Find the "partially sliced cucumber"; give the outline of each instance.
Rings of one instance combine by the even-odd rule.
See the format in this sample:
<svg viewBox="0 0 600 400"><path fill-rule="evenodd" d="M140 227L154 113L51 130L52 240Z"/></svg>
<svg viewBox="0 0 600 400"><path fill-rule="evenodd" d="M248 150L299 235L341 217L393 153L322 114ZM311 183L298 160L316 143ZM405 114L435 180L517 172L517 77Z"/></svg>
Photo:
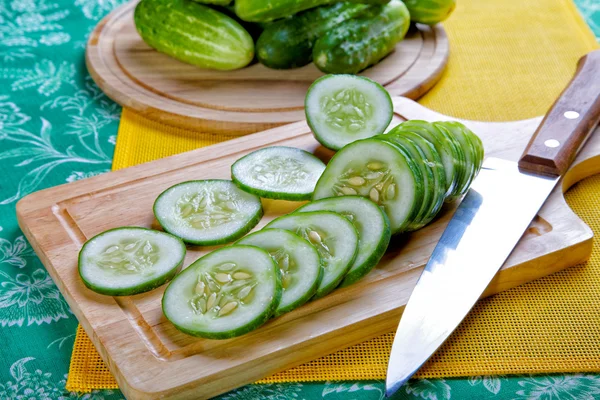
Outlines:
<svg viewBox="0 0 600 400"><path fill-rule="evenodd" d="M358 231L358 253L356 258L342 282L340 286L347 286L359 280L371 271L385 253L390 241L391 235L389 220L385 212L372 201L359 196L344 196L318 200L310 203L296 210L298 212L322 211L323 210L336 212L348 218Z"/></svg>
<svg viewBox="0 0 600 400"><path fill-rule="evenodd" d="M406 231L415 231L425 225L422 222L428 214L436 195L434 181L434 174L433 167L425 162L426 156L424 152L410 139L404 136L394 135L379 135L374 138L387 141L400 147L406 151L420 170L423 181L423 198L419 210L414 219L406 226Z"/></svg>
<svg viewBox="0 0 600 400"><path fill-rule="evenodd" d="M387 142L371 138L358 141L348 145L334 155L318 182L313 196L313 200L336 196L351 195L358 195L369 198L383 208L389 218L392 234L402 232L415 217L420 210L423 194L423 180L419 170L412 159L403 150Z"/></svg>
<svg viewBox="0 0 600 400"><path fill-rule="evenodd" d="M316 292L323 275L323 269L321 265L321 259L315 247L303 238L287 230L279 229L264 229L241 238L237 243L259 247L269 252L278 265L280 270L283 290L282 298L274 314L278 316L294 309L307 302Z"/></svg>
<svg viewBox="0 0 600 400"><path fill-rule="evenodd" d="M379 84L365 77L353 75L327 75L316 80L308 90L305 101L305 109L307 121L317 140L324 146L333 150L337 150L354 141L383 133L391 121L393 114L393 106L389 92Z"/></svg>
<svg viewBox="0 0 600 400"><path fill-rule="evenodd" d="M254 151L236 161L231 168L232 178L235 183L244 190L265 198L289 200L306 200L310 199L317 181L325 168L325 164L311 153L297 148L281 146L273 146Z"/></svg>
<svg viewBox="0 0 600 400"><path fill-rule="evenodd" d="M263 214L261 202L259 197L241 190L233 182L226 180L200 180L184 182L173 186L159 195L154 204L154 215L164 230L181 238L188 243L199 245L212 245L228 243L241 237L253 228L259 221Z"/></svg>
<svg viewBox="0 0 600 400"><path fill-rule="evenodd" d="M336 288L345 276L356 258L358 245L358 234L356 229L348 219L336 213L327 211L317 211L313 212L288 214L272 221L265 227L283 229L291 231L304 238L316 247L323 262L324 274L317 290L316 298L322 297Z"/></svg>
<svg viewBox="0 0 600 400"><path fill-rule="evenodd" d="M162 304L163 312L176 328L190 335L214 339L226 339L244 334L258 327L268 320L279 304L282 292L279 268L269 253L255 246L234 245L221 248L202 257L190 265L169 284L163 296Z"/></svg>
<svg viewBox="0 0 600 400"><path fill-rule="evenodd" d="M137 227L123 227L109 230L92 237L83 246L79 254L78 267L80 276L87 287L96 292L112 296L131 295L148 291L160 286L175 276L182 264L186 251L184 243L175 236L163 232Z"/></svg>
<svg viewBox="0 0 600 400"><path fill-rule="evenodd" d="M444 166L440 155L431 142L419 135L411 131L405 130L395 130L391 136L403 136L412 140L423 152L425 156L421 163L426 164L432 168L434 181L434 194L428 211L419 222L423 226L429 223L436 216L443 205L445 199L446 187L446 178Z"/></svg>

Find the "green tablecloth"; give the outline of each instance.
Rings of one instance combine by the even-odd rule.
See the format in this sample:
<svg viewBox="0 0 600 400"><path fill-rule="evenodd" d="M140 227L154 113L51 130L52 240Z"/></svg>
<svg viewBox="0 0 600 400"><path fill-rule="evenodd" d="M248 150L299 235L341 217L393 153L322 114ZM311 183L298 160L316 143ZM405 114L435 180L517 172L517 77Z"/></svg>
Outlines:
<svg viewBox="0 0 600 400"><path fill-rule="evenodd" d="M84 53L86 38L98 20L123 0L0 0L0 198L0 399L122 399L119 391L100 391L89 394L68 393L64 388L77 321L17 226L15 208L16 200L33 191L103 173L110 169L120 114L120 107L104 96L89 77L84 64ZM415 381L401 390L397 399L480 399L492 397L499 399L600 399L600 375L554 375L550 376L483 377ZM384 384L378 381L250 385L224 395L221 399L380 399L384 397ZM600 37L600 0L575 0L592 29Z"/></svg>

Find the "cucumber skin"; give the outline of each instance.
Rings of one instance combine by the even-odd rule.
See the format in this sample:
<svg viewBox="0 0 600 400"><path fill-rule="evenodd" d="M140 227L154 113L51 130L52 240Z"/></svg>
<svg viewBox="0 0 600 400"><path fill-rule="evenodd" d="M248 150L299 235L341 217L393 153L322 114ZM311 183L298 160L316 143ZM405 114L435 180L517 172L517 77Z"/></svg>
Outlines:
<svg viewBox="0 0 600 400"><path fill-rule="evenodd" d="M252 22L270 22L277 19L289 17L302 11L321 6L336 3L338 0L235 0L235 11L239 18L245 21ZM354 3L369 4L385 4L390 0L353 0Z"/></svg>
<svg viewBox="0 0 600 400"><path fill-rule="evenodd" d="M207 5L224 6L229 6L227 5L231 4L232 0L191 0L193 1L202 4Z"/></svg>
<svg viewBox="0 0 600 400"><path fill-rule="evenodd" d="M195 245L201 246L220 245L230 243L242 237L254 228L260 221L264 214L261 202L261 207L257 213L252 219L248 221L247 225L238 231L226 237L220 239L200 241L196 241L180 238L183 242ZM158 196L153 205L153 212L157 221L162 228L168 233L179 238L178 236L170 232L164 227L159 218L156 211L156 205L160 197L168 190L174 187L192 182L198 182L199 180L194 181L186 181L169 187ZM201 181L223 181L232 182L224 179L210 179Z"/></svg>
<svg viewBox="0 0 600 400"><path fill-rule="evenodd" d="M246 245L234 245L237 247L249 247L260 250L268 255L272 262L276 279L276 286L275 291L271 305L260 315L250 323L242 327L230 331L217 333L201 332L188 329L176 324L169 320L178 330L191 336L209 339L227 339L243 335L261 326L269 320L277 308L282 296L282 284L279 275L279 267L267 252L259 247ZM231 246L226 246L209 253L195 261L186 268L186 271L200 260L214 252L227 249ZM168 319L167 314L165 311L165 295L169 287L166 288L161 301L161 306L163 314Z"/></svg>
<svg viewBox="0 0 600 400"><path fill-rule="evenodd" d="M327 73L344 73L355 74L378 62L395 49L397 43L403 39L410 25L410 17L407 7L399 0L392 0L384 6L373 7L373 11L369 10L367 15L341 23L317 40L313 49L313 61L320 70Z"/></svg>
<svg viewBox="0 0 600 400"><path fill-rule="evenodd" d="M118 227L102 232L89 239L82 247L78 255L78 273L85 286L97 293L112 296L128 296L147 292L159 287L171 280L178 274L181 269L186 253L186 248L184 242L178 237L169 233L161 232L178 240L183 248L183 256L177 266L167 273L161 276L157 277L150 281L140 285L133 289L120 288L110 289L100 287L91 283L84 279L81 273L81 257L86 244L93 239L108 232L125 228L145 230L153 230L148 228L136 227Z"/></svg>
<svg viewBox="0 0 600 400"><path fill-rule="evenodd" d="M308 10L284 20L277 21L271 24L263 31L256 44L256 52L259 62L270 68L279 69L286 69L299 67L309 64L312 60L312 49L317 39L333 27L347 20L363 13L369 6L364 4L342 3L337 3L327 6L323 6Z"/></svg>
<svg viewBox="0 0 600 400"><path fill-rule="evenodd" d="M456 0L403 0L409 11L412 22L421 23L429 25L434 25L448 18L455 8L456 6Z"/></svg>
<svg viewBox="0 0 600 400"><path fill-rule="evenodd" d="M134 20L138 32L142 38L149 46L178 60L204 68L220 70L231 70L241 68L249 64L254 59L254 43L249 33L236 21L224 14L210 7L188 0L143 0L135 7ZM183 35L190 35L208 44L198 44ZM219 49L211 48L210 44L218 45Z"/></svg>
<svg viewBox="0 0 600 400"><path fill-rule="evenodd" d="M371 256L366 259L365 262L358 267L353 271L349 271L345 276L339 286L341 288L353 284L368 274L379 262L385 254L391 240L391 232L389 219L386 213L377 206L384 220L385 228L381 239ZM331 197L317 200L301 207L293 212L304 212L303 209L308 207L312 204L325 203L335 200L339 200L341 197ZM342 196L345 197L355 197L367 201L371 201L361 196ZM325 210L334 211L330 209L322 208Z"/></svg>

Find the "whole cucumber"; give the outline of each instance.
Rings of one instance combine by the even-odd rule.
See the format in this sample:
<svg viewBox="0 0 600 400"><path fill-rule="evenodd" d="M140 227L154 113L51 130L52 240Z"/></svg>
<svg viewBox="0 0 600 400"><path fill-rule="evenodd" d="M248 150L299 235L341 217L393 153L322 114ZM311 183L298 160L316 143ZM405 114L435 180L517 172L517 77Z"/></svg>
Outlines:
<svg viewBox="0 0 600 400"><path fill-rule="evenodd" d="M335 26L347 20L355 17L363 13L371 6L363 4L357 4L342 2L327 6L323 6L308 10L286 19L277 21L269 25L260 36L256 44L256 51L259 61L267 67L278 69L286 69L304 66L312 61L312 51L314 44L318 38Z"/></svg>
<svg viewBox="0 0 600 400"><path fill-rule="evenodd" d="M396 44L403 39L410 25L410 17L408 9L401 0L391 0L387 5L379 6L380 10L370 10L364 15L355 19L348 20L338 25L317 40L313 49L313 61L320 70L327 73L344 73L355 74L378 62L384 57L394 50Z"/></svg>
<svg viewBox="0 0 600 400"><path fill-rule="evenodd" d="M338 2L338 0L235 0L235 11L240 19L251 22L269 22L274 20L291 16L305 10L320 6ZM351 0L351 2L365 4L385 4L390 0Z"/></svg>
<svg viewBox="0 0 600 400"><path fill-rule="evenodd" d="M456 7L456 0L403 0L410 13L411 19L414 22L430 25L436 24L446 19Z"/></svg>
<svg viewBox="0 0 600 400"><path fill-rule="evenodd" d="M238 23L228 16L209 7L194 2L190 0L142 0L136 7L134 14L134 20L136 27L144 42L155 49L181 61L204 68L223 70L231 70L241 68L250 63L254 56L254 42L248 32Z"/></svg>

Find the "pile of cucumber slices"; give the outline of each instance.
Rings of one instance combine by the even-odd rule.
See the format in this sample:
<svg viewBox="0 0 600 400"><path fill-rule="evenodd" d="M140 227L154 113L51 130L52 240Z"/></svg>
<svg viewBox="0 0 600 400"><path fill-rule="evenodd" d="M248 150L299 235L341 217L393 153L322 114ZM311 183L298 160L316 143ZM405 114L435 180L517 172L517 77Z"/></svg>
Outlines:
<svg viewBox="0 0 600 400"><path fill-rule="evenodd" d="M328 147L339 149L327 166L311 153L292 147L276 146L259 149L239 159L231 167L231 180L197 180L176 184L159 195L154 204L154 216L165 232L135 227L121 227L104 232L87 241L79 253L79 273L85 285L98 293L115 296L142 293L172 280L163 294L163 314L181 331L191 335L214 339L232 338L253 330L274 316L280 316L314 299L323 297L337 288L352 284L368 274L384 255L393 234L419 229L431 221L447 201L453 201L464 194L481 168L484 150L480 139L462 124L455 122L406 121L383 134L391 118L391 106L381 111L381 103L388 104L383 88L361 77L357 85L349 76L338 75L324 78L314 84L324 86L308 92L307 102L314 101L327 107L307 107L307 116L317 139ZM261 198L294 201L313 200L291 213L274 219L262 229L248 234L259 222L263 214ZM318 115L332 105L336 101L343 113L359 115L353 108L362 107L366 132L348 128L344 115L328 119ZM179 274L186 252L185 243L200 246L229 244L201 257Z"/></svg>

